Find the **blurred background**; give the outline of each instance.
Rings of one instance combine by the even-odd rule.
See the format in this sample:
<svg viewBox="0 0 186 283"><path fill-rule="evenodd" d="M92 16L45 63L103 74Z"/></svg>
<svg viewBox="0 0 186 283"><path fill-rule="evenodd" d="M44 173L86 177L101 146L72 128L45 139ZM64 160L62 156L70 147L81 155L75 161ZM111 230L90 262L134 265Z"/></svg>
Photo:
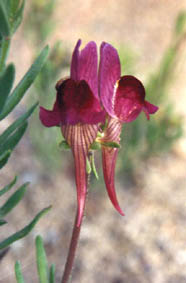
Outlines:
<svg viewBox="0 0 186 283"><path fill-rule="evenodd" d="M134 122L123 127L122 143L117 164L116 183L118 198L121 206L125 213L125 217L121 217L113 208L107 196L102 176L100 151L96 153L96 162L100 178L98 182L92 175L91 177L86 212L72 277L74 283L100 282L117 283L186 283L186 232L185 228L186 214L186 99L186 1L164 0L155 1L135 0L78 0L74 1L44 0L31 0L26 3L24 20L12 43L9 60L14 61L17 69L16 78L18 82L43 46L50 44L50 58L22 103L6 121L7 125L34 102L38 100L43 107L51 108L55 98L55 85L58 80L68 75L72 51L78 39L82 39L84 45L92 39L99 45L103 41L109 42L118 49L122 65L122 74L136 75L144 83L147 93L147 100L159 106L159 112L147 121L143 114ZM53 208L37 225L33 232L24 239L13 244L8 254L0 263L0 283L14 282L14 261L20 259L26 283L37 282L34 240L37 233L43 236L49 261L56 264L57 274L56 282L60 282L69 243L76 206L76 192L73 176L74 172L71 151L61 151L58 145L62 139L59 129L53 128L47 129L40 124L37 110L30 120L29 129L17 147L8 164L1 172L0 179L1 188L18 174L20 184L27 181L31 182L25 198L8 217L10 234L24 226L42 208L52 204ZM0 236L2 240L8 228L3 226Z"/></svg>

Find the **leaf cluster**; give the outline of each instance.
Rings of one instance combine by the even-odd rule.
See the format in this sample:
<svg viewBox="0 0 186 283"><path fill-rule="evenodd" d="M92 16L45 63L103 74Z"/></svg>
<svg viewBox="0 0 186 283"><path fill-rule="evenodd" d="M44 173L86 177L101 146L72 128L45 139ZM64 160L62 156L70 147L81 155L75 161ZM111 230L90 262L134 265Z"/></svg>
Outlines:
<svg viewBox="0 0 186 283"><path fill-rule="evenodd" d="M41 70L47 58L49 50L48 45L44 48L18 84L13 88L16 70L16 68L13 63L7 65L6 62L12 38L22 20L25 0L0 0L0 121L4 120L15 109L34 81ZM36 101L26 112L19 117L0 134L0 169L2 169L7 163L13 151L23 136L28 126L28 119L36 108L38 104ZM24 183L9 196L5 202L0 207L0 226L7 224L6 217L19 203L25 195L28 185L28 183ZM26 236L34 227L39 220L51 207L47 207L39 212L28 225L19 231L16 232L0 242L0 250L2 250L0 256L5 255L5 250L14 242ZM8 184L0 189L0 197L5 194L13 188L17 181L17 176Z"/></svg>
<svg viewBox="0 0 186 283"><path fill-rule="evenodd" d="M45 250L43 240L41 236L37 236L36 239L35 243L36 247L36 256L37 268L39 280L40 283L55 283L55 266L53 263L49 268L48 264ZM20 262L17 261L15 265L15 271L17 283L24 283L24 277L21 269L21 265Z"/></svg>

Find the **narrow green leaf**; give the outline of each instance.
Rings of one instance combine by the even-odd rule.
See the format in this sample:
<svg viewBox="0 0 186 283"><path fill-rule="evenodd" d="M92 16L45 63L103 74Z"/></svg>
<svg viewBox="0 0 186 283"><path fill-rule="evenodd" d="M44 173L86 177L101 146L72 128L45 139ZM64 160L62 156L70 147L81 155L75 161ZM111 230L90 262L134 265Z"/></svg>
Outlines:
<svg viewBox="0 0 186 283"><path fill-rule="evenodd" d="M1 120L9 114L19 102L22 98L28 89L32 84L37 76L41 70L42 67L45 62L48 55L49 49L49 48L47 45L42 51L38 57L33 64L19 83L8 98L2 113L0 115L0 120Z"/></svg>
<svg viewBox="0 0 186 283"><path fill-rule="evenodd" d="M7 15L6 10L2 2L0 2L0 32L4 37L8 37L10 34L10 28L8 20L8 16Z"/></svg>
<svg viewBox="0 0 186 283"><path fill-rule="evenodd" d="M7 223L8 222L2 219L0 219L0 226L1 226Z"/></svg>
<svg viewBox="0 0 186 283"><path fill-rule="evenodd" d="M41 236L37 236L36 239L36 253L37 263L37 267L39 278L40 283L45 283L49 282L48 279L48 265L45 251L42 237Z"/></svg>
<svg viewBox="0 0 186 283"><path fill-rule="evenodd" d="M11 16L15 15L18 10L20 4L20 0L11 0L10 3L10 16Z"/></svg>
<svg viewBox="0 0 186 283"><path fill-rule="evenodd" d="M9 15L9 12L11 4L12 1L10 0L3 0L3 3L8 15Z"/></svg>
<svg viewBox="0 0 186 283"><path fill-rule="evenodd" d="M0 77L0 112L2 111L9 94L13 85L14 80L15 76L15 68L13 64L8 65L8 66Z"/></svg>
<svg viewBox="0 0 186 283"><path fill-rule="evenodd" d="M0 71L1 75L2 73L5 69L6 61L7 59L10 46L11 38L9 37L5 37L7 38L2 38L0 44Z"/></svg>
<svg viewBox="0 0 186 283"><path fill-rule="evenodd" d="M11 150L7 150L7 151L0 155L0 170L4 165L5 167L5 165L7 162L10 156L12 151Z"/></svg>
<svg viewBox="0 0 186 283"><path fill-rule="evenodd" d="M16 261L15 266L15 272L17 283L24 283L25 282L24 279L21 269L21 266L19 261Z"/></svg>
<svg viewBox="0 0 186 283"><path fill-rule="evenodd" d="M21 23L23 18L23 13L25 4L25 0L23 0L21 5L19 9L19 10L16 11L15 6L14 10L12 14L13 19L11 27L11 30L12 34L15 33L15 32Z"/></svg>
<svg viewBox="0 0 186 283"><path fill-rule="evenodd" d="M0 252L0 261L6 256L9 251L9 247L7 248L6 248L1 251Z"/></svg>
<svg viewBox="0 0 186 283"><path fill-rule="evenodd" d="M1 196L11 189L15 184L17 180L17 176L15 176L15 177L12 182L11 182L2 189L0 191L0 196Z"/></svg>
<svg viewBox="0 0 186 283"><path fill-rule="evenodd" d="M23 184L18 190L17 188L17 191L10 196L3 206L0 207L0 218L1 218L8 214L20 201L23 197L26 191L26 189L29 183L27 183Z"/></svg>
<svg viewBox="0 0 186 283"><path fill-rule="evenodd" d="M25 113L21 116L6 129L2 134L1 136L0 134L0 145L4 142L5 142L8 137L28 119L35 109L37 107L38 103L35 104Z"/></svg>
<svg viewBox="0 0 186 283"><path fill-rule="evenodd" d="M0 145L0 154L2 154L7 150L13 150L20 140L24 134L28 125L28 122L27 121L25 122L10 136L8 138L5 142Z"/></svg>
<svg viewBox="0 0 186 283"><path fill-rule="evenodd" d="M26 236L34 227L42 216L48 212L51 208L51 207L52 206L48 207L39 212L31 222L25 227L21 230L12 235L6 239L4 241L0 242L0 249L7 247L14 242Z"/></svg>
<svg viewBox="0 0 186 283"><path fill-rule="evenodd" d="M55 266L53 263L50 268L49 275L49 283L55 283Z"/></svg>
<svg viewBox="0 0 186 283"><path fill-rule="evenodd" d="M176 21L175 29L175 33L178 35L180 35L184 33L185 31L186 33L186 11L183 11L180 13L179 14Z"/></svg>

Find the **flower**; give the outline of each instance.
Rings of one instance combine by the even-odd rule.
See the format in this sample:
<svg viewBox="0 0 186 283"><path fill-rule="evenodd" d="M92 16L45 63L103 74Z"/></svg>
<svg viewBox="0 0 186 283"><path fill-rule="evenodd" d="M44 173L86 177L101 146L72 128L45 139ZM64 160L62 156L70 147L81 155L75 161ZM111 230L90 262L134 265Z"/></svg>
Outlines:
<svg viewBox="0 0 186 283"><path fill-rule="evenodd" d="M87 181L86 164L90 147L90 146L96 139L99 127L99 123L103 123L105 118L105 114L100 105L98 98L98 86L97 63L97 48L95 42L89 42L81 52L78 51L81 43L81 39L77 43L72 56L70 78L58 82L56 86L57 94L56 101L52 111L47 110L40 106L40 120L46 127L59 126L61 127L62 133L65 139L70 146L74 157L75 165L75 171L77 192L78 208L78 215L77 226L81 224L85 204L85 200L87 189Z"/></svg>
<svg viewBox="0 0 186 283"><path fill-rule="evenodd" d="M130 122L136 119L140 112L144 111L149 120L149 114L155 113L158 108L145 100L145 90L141 82L133 76L126 76L120 77L120 61L116 49L106 43L102 43L99 70L99 74L97 74L97 63L98 59L97 52L97 48L95 42L89 42L81 52L78 51L81 44L81 40L79 40L76 45L72 56L70 78L60 80L56 85L57 94L55 103L51 111L40 106L40 119L44 126L49 127L56 126L60 126L63 135L67 143L71 147L75 163L75 172L77 192L78 210L77 227L81 224L83 214L84 210L87 187L87 177L86 166L89 161L89 154L92 144L97 140L102 146L102 158L104 178L108 194L111 201L118 212L122 215L124 214L120 207L116 196L114 183L115 167L122 124Z"/></svg>
<svg viewBox="0 0 186 283"><path fill-rule="evenodd" d="M107 127L105 129L103 136L101 140L102 144L102 155L103 171L106 187L111 201L120 214L123 214L116 197L114 182L116 160L118 152L118 148L108 147L103 144L115 142L119 144L121 131L122 127L122 123L126 123L131 122L137 118L141 111L144 112L148 120L150 119L150 114L154 114L158 109L158 107L150 103L145 100L145 90L143 84L136 78L132 76L121 76L121 70L119 57L116 49L111 46L110 44L103 42L100 49L99 83L99 93L102 104L108 115Z"/></svg>

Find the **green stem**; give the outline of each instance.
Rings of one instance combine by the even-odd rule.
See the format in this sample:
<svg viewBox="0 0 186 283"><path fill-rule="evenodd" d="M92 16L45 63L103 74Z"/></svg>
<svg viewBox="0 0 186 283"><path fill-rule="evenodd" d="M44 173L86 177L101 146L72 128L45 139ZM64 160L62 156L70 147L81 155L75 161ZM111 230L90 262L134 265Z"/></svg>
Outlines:
<svg viewBox="0 0 186 283"><path fill-rule="evenodd" d="M9 49L10 45L10 43L11 39L9 38L3 38L2 43L0 47L0 74L4 69L5 65Z"/></svg>

